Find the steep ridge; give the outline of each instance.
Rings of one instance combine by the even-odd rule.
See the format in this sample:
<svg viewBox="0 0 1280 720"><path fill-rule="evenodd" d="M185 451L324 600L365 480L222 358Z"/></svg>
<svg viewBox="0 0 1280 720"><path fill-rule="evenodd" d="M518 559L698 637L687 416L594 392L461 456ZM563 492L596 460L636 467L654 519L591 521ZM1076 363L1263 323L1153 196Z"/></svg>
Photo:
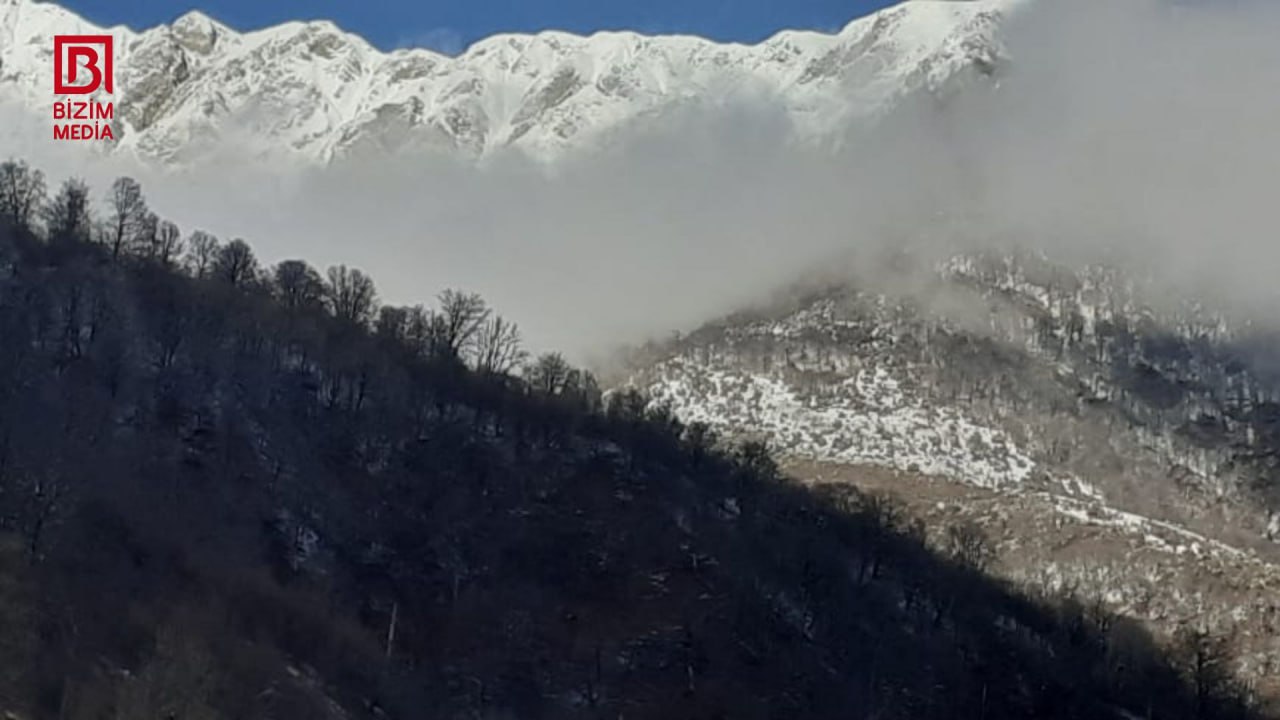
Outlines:
<svg viewBox="0 0 1280 720"><path fill-rule="evenodd" d="M756 46L720 44L695 37L606 32L584 37L559 32L495 36L476 43L455 59L422 48L383 52L327 21L295 22L241 34L196 11L165 25L138 32L120 26L104 30L114 35L118 86L117 149L163 163L192 162L211 147L227 142L245 154L320 164L350 153L420 150L458 153L472 160L512 146L544 160L604 142L610 133L687 103L717 103L740 96L760 97L789 116L800 139L820 140L891 107L901 96L918 90L937 91L959 73L992 73L1003 60L997 30L1002 17L1019 0L915 0L852 22L836 34L785 31ZM53 34L103 32L56 4L22 0L0 0L0 97L43 116L51 100L49 86Z"/></svg>
<svg viewBox="0 0 1280 720"><path fill-rule="evenodd" d="M1189 301L1167 302L1132 276L1099 266L1073 271L1037 255L957 257L919 276L810 288L766 311L746 313L709 325L647 357L629 382L688 422L701 422L730 437L762 439L809 483L847 482L894 491L924 517L979 517L994 537L1003 538L1002 572L1021 581L1069 586L1171 632L1179 625L1205 623L1235 634L1249 650L1248 669L1264 685L1280 666L1280 625L1274 595L1277 578L1277 414L1280 386L1272 334ZM1095 540L1108 551L1080 552Z"/></svg>

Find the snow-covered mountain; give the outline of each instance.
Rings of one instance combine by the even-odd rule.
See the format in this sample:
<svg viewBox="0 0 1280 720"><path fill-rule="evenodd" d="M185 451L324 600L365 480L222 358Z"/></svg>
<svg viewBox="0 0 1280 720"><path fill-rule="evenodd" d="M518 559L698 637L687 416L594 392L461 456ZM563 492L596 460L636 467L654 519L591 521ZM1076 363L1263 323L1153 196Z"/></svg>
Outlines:
<svg viewBox="0 0 1280 720"><path fill-rule="evenodd" d="M513 146L545 161L571 148L588 147L637 122L690 103L716 103L746 95L763 98L789 117L800 139L823 139L860 119L876 117L913 90L938 91L961 72L994 73L1004 57L996 33L1001 20L1020 0L912 1L854 21L835 34L784 31L757 45L719 44L696 37L603 32L585 38L560 32L492 36L453 58L420 48L382 52L328 21L294 22L242 34L196 11L171 23L139 32L123 27L100 29L56 4L31 0L0 0L0 101L24 107L43 119L51 103L52 35L109 32L115 37L117 152L132 152L144 159L177 164L197 158L205 149L226 142L255 156L291 155L321 163L361 150L437 149L479 158Z"/></svg>
<svg viewBox="0 0 1280 720"><path fill-rule="evenodd" d="M999 548L999 571L1010 579L1057 591L1065 587L1167 631L1189 622L1236 634L1247 658L1241 669L1275 692L1280 659L1280 544L1280 364L1274 333L1186 298L1166 299L1132 273L1096 265L1073 269L1031 254L958 256L938 265L898 272L892 267L852 281L823 281L761 310L739 313L640 355L628 382L687 423L704 423L723 439L763 441L782 458L790 474L808 483L848 483L895 494L931 529L947 528L960 516L978 521Z"/></svg>

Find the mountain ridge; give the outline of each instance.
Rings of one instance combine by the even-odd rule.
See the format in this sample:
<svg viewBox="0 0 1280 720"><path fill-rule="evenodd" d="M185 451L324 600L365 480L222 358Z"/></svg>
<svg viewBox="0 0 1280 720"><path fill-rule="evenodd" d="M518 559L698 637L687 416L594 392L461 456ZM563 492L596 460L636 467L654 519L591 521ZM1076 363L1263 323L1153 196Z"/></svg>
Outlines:
<svg viewBox="0 0 1280 720"><path fill-rule="evenodd" d="M727 317L643 354L624 386L646 393L655 407L728 438L761 442L777 453L789 473L813 486L848 484L896 495L931 529L969 518L995 539L1001 574L1018 582L1066 586L1172 635L1181 624L1206 624L1237 637L1249 658L1240 668L1267 697L1276 697L1275 668L1280 667L1280 629L1271 592L1280 571L1277 441L1280 393L1272 332L1187 296L1172 304L1119 268L1064 266L1038 254L957 256L915 273L881 268L874 278L800 287L773 305Z"/></svg>
<svg viewBox="0 0 1280 720"><path fill-rule="evenodd" d="M297 21L241 33L196 10L170 23L139 31L120 26L103 30L55 4L10 0L0 6L0 97L44 115L52 33L110 31L116 38L118 150L164 164L194 163L209 145L230 141L256 156L324 163L353 154L413 150L458 154L474 161L511 147L543 161L607 142L609 135L686 102L715 103L741 95L758 95L781 108L802 140L820 140L891 108L901 97L921 89L935 91L970 68L989 74L1005 58L997 34L1002 17L1026 0L979 0L963 3L915 0L854 20L834 34L786 29L758 44L718 43L691 35L648 36L626 31L606 31L584 36L559 31L496 35L476 42L455 58L418 48L384 52L327 20Z"/></svg>

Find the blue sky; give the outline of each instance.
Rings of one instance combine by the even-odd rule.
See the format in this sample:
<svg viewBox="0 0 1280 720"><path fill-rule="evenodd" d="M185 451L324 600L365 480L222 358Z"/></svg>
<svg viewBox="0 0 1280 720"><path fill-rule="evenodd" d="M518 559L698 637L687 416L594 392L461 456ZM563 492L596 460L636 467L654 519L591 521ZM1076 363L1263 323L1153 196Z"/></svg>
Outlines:
<svg viewBox="0 0 1280 720"><path fill-rule="evenodd" d="M725 41L755 42L787 27L831 31L868 12L893 3L886 0L630 0L626 2L593 0L196 0L198 5L176 0L59 0L62 4L98 24L126 24L138 29L169 21L194 7L242 31L293 19L330 19L385 49L407 46L426 46L452 54L481 38L499 32L527 32L556 28L584 34L603 29L631 29L649 33L690 33Z"/></svg>

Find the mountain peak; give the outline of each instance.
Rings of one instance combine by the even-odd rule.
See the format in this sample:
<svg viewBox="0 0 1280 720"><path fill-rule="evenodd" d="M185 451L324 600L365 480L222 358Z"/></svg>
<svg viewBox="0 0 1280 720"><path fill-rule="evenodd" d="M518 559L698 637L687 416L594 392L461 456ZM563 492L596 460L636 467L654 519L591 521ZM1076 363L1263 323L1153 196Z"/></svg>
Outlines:
<svg viewBox="0 0 1280 720"><path fill-rule="evenodd" d="M228 27L218 22L209 16L199 11L192 10L177 18L169 28L171 33L184 47L202 54L207 54L213 50L219 39L234 32Z"/></svg>
<svg viewBox="0 0 1280 720"><path fill-rule="evenodd" d="M185 13L176 19L173 24L173 26L194 24L207 25L217 23L211 17L198 10L190 10Z"/></svg>
<svg viewBox="0 0 1280 720"><path fill-rule="evenodd" d="M209 31L216 31L222 33L230 33L234 32L231 28L199 10L192 10L185 13L173 21L169 28L174 29L180 28Z"/></svg>
<svg viewBox="0 0 1280 720"><path fill-rule="evenodd" d="M477 42L456 58L421 50L382 52L328 20L297 21L242 34L199 11L187 12L172 23L137 34L125 28L112 29L131 41L117 43L120 101L129 106L116 148L169 166L197 162L194 154L235 142L234 151L283 163L320 163L362 152L441 151L476 159L510 148L547 161L594 145L616 131L692 101L727 97L746 88L769 90L793 121L798 140L819 141L851 123L873 120L910 93L937 91L950 77L974 64L989 64L1000 51L994 22L978 21L1018 0L977 0L962 3L915 0L855 21L838 34L787 30L758 45L724 44L693 36L646 36L631 32L598 33L588 37L554 30L531 35L498 35ZM36 49L48 47L53 33L102 31L60 6L23 0L0 0L12 9L0 15L4 41L0 45L0 98L43 115L49 58Z"/></svg>

